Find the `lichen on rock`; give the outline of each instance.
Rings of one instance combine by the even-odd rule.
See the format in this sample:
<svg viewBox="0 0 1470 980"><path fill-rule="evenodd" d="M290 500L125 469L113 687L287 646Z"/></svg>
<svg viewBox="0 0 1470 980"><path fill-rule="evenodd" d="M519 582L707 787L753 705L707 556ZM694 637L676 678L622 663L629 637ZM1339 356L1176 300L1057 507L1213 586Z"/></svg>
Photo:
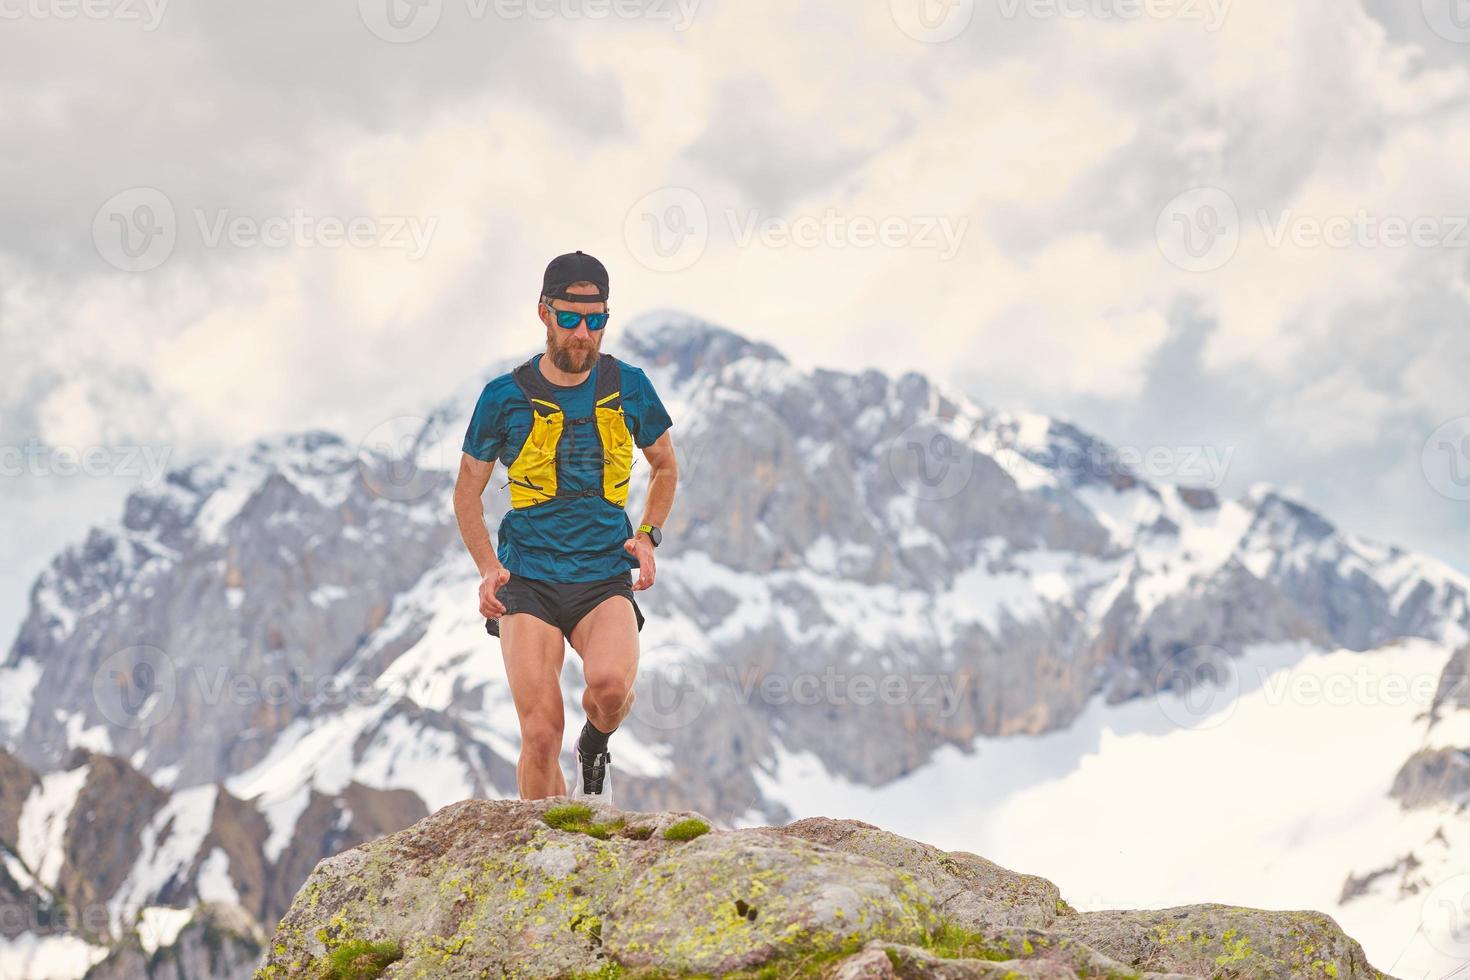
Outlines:
<svg viewBox="0 0 1470 980"><path fill-rule="evenodd" d="M354 949L394 949L403 955L382 965L383 978L536 977L646 978L703 975L861 978L1171 978L1269 977L1380 978L1357 945L1325 914L1202 906L1166 910L1077 913L1049 880L1010 871L969 852L947 852L859 821L812 818L781 826L690 832L709 821L689 811L638 813L557 798L535 801L469 800L444 808L405 830L320 862L277 930L256 980L318 980Z"/></svg>

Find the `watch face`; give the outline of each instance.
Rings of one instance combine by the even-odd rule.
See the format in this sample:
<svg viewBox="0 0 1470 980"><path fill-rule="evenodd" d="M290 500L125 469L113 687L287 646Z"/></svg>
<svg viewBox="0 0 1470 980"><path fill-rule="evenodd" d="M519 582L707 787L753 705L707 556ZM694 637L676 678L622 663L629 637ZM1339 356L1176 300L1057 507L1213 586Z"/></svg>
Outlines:
<svg viewBox="0 0 1470 980"><path fill-rule="evenodd" d="M650 536L655 547L659 546L661 543L661 529L657 527L652 527L649 532Z"/></svg>

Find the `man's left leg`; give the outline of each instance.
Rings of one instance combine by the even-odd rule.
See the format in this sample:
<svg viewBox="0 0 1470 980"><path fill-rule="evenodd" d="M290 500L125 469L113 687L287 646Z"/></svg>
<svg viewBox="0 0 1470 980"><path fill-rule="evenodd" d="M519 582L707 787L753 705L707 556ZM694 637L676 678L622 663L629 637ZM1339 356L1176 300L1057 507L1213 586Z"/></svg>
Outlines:
<svg viewBox="0 0 1470 980"><path fill-rule="evenodd" d="M577 621L569 637L571 645L582 659L586 688L583 697L583 706L589 722L602 733L609 733L622 722L630 711L634 700L633 688L639 657L639 632L632 602L624 595L610 595Z"/></svg>
<svg viewBox="0 0 1470 980"><path fill-rule="evenodd" d="M613 788L607 778L612 756L608 744L610 736L630 711L634 699L633 684L639 654L638 631L633 603L625 594L613 594L603 599L575 624L569 639L582 660L586 687L582 702L588 719L577 739L576 754L579 773L579 793L597 796L612 804Z"/></svg>

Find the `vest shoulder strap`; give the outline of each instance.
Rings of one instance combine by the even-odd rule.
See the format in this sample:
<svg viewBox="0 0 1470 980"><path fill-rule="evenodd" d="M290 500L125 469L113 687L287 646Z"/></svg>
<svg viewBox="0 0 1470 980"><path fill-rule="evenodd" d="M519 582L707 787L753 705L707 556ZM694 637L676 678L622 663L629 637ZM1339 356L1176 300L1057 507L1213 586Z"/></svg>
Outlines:
<svg viewBox="0 0 1470 980"><path fill-rule="evenodd" d="M536 412L543 415L559 410L559 401L556 391L536 366L534 355L514 369L512 376ZM621 408L621 372L620 363L616 357L605 352L600 354L597 364L597 377L594 395L594 405L616 409Z"/></svg>
<svg viewBox="0 0 1470 980"><path fill-rule="evenodd" d="M620 409L622 404L621 387L621 365L616 357L607 353L602 353L598 361L596 389L594 395L594 408L601 407Z"/></svg>

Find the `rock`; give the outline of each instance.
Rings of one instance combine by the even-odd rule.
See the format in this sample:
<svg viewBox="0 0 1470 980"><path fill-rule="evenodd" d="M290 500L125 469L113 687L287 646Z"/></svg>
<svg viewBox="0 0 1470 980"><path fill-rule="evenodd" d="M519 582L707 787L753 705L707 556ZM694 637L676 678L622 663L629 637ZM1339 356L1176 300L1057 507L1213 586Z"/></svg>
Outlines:
<svg viewBox="0 0 1470 980"><path fill-rule="evenodd" d="M1227 969L1232 976L1287 979L1307 977L1374 980L1385 975L1370 966L1359 944L1344 934L1330 915L1306 911L1267 911L1212 904L1160 910L1108 911L1079 915L1064 926L1059 932L1131 967L1215 976Z"/></svg>
<svg viewBox="0 0 1470 980"><path fill-rule="evenodd" d="M907 871L929 884L935 891L947 920L969 929L1013 925L1039 927L1050 925L1067 908L1056 885L1043 878L1014 873L972 853L958 851L949 852L899 836L862 821L816 817L800 820L778 828L780 832L861 855Z"/></svg>
<svg viewBox="0 0 1470 980"><path fill-rule="evenodd" d="M1422 749L1408 759L1397 773L1389 794L1399 801L1404 809L1424 808L1447 802L1455 804L1470 797L1470 750L1451 748Z"/></svg>
<svg viewBox="0 0 1470 980"><path fill-rule="evenodd" d="M533 801L469 800L446 807L405 830L321 861L282 921L256 980L317 977L324 959L348 942L386 943L403 951L384 978L579 975L673 976L771 970L773 975L871 980L895 978L1086 978L1329 977L1344 980L1383 977L1327 915L1307 912L1271 912L1212 905L1157 911L1076 913L1046 879L1017 874L967 852L947 852L859 821L810 818L782 826L706 832L687 841L665 839L665 829L699 815L684 811L642 813L592 805L578 820L562 821L568 798Z"/></svg>
<svg viewBox="0 0 1470 980"><path fill-rule="evenodd" d="M758 966L798 951L832 952L852 943L878 937L918 941L937 923L933 890L907 873L867 857L760 829L707 834L663 857L621 894L609 912L603 933L606 952L621 964L688 971L718 973Z"/></svg>

